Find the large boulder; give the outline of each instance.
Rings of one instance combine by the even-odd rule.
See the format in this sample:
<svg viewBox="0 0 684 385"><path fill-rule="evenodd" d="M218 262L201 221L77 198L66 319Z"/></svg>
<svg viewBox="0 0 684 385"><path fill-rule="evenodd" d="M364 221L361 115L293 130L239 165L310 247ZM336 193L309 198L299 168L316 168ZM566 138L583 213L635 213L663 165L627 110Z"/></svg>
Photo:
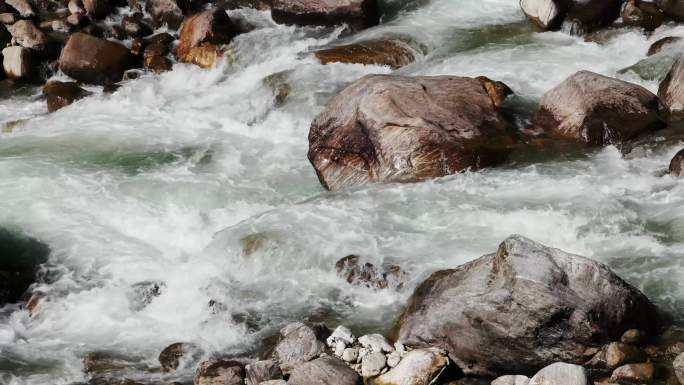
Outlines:
<svg viewBox="0 0 684 385"><path fill-rule="evenodd" d="M555 30L559 29L568 11L572 4L571 0L520 0L520 6L523 12L536 28L542 31Z"/></svg>
<svg viewBox="0 0 684 385"><path fill-rule="evenodd" d="M121 81L124 71L134 66L135 61L129 50L120 44L105 40L80 32L71 35L62 51L59 60L59 68L69 76L85 83L108 85Z"/></svg>
<svg viewBox="0 0 684 385"><path fill-rule="evenodd" d="M642 134L662 127L664 124L658 115L659 102L658 97L641 86L587 71L580 71L569 77L559 85L544 94L540 102L539 110L534 117L534 121L537 126L554 135L583 142L592 145L599 145L619 144L633 139Z"/></svg>
<svg viewBox="0 0 684 385"><path fill-rule="evenodd" d="M288 380L287 385L361 385L361 377L351 368L345 364L342 360L332 357L323 357L312 361L301 364L293 371Z"/></svg>
<svg viewBox="0 0 684 385"><path fill-rule="evenodd" d="M673 64L670 70L659 86L658 93L660 100L666 109L672 114L679 115L684 111L684 55L680 55Z"/></svg>
<svg viewBox="0 0 684 385"><path fill-rule="evenodd" d="M398 40L370 40L357 43L316 51L315 56L322 64L335 63L353 63L369 65L381 65L390 67L396 69L409 64L415 61L415 51L407 44Z"/></svg>
<svg viewBox="0 0 684 385"><path fill-rule="evenodd" d="M520 6L523 12L536 28L542 31L556 30L560 29L571 34L580 35L610 24L619 17L622 4L622 0L588 0L584 1L576 0L520 0Z"/></svg>
<svg viewBox="0 0 684 385"><path fill-rule="evenodd" d="M279 363L283 373L288 374L296 367L301 364L312 360L318 357L326 351L325 340L329 334L329 330L321 325L308 325L300 322L296 322L288 325L280 330L280 339L273 351L273 358Z"/></svg>
<svg viewBox="0 0 684 385"><path fill-rule="evenodd" d="M416 288L395 328L398 341L409 346L436 346L446 349L449 355L466 374L491 375L511 373L529 374L553 362L584 363L586 349L619 339L623 332L632 328L640 328L652 334L661 321L657 309L642 293L619 278L604 265L593 260L542 245L522 236L514 235L503 241L496 253L483 256L458 268L436 272Z"/></svg>
<svg viewBox="0 0 684 385"><path fill-rule="evenodd" d="M46 83L43 88L43 93L47 98L47 106L49 112L53 112L73 103L78 100L88 96L90 93L78 86L78 84L74 82L68 82L54 81L54 80Z"/></svg>
<svg viewBox="0 0 684 385"><path fill-rule="evenodd" d="M272 19L278 23L300 25L318 25L329 26L346 23L354 30L361 30L378 24L380 17L377 0L273 0L271 9Z"/></svg>
<svg viewBox="0 0 684 385"><path fill-rule="evenodd" d="M41 264L46 262L50 251L48 246L33 238L27 236L17 231L0 227L0 306L5 304L19 301L32 283L36 281L36 274Z"/></svg>
<svg viewBox="0 0 684 385"><path fill-rule="evenodd" d="M468 169L478 169L500 163L508 154L508 146L516 140L510 133L512 125L499 113L495 101L499 99L496 87L485 87L489 80L450 76L414 77L383 75L370 75L359 79L337 95L315 119L310 128L308 157L324 187L331 190L373 182L399 182L418 181L452 174Z"/></svg>
<svg viewBox="0 0 684 385"><path fill-rule="evenodd" d="M677 177L684 177L684 149L682 149L674 156L670 163L669 167L669 171L670 175Z"/></svg>
<svg viewBox="0 0 684 385"><path fill-rule="evenodd" d="M224 10L220 8L214 8L188 17L184 20L179 39L179 43L176 52L176 56L179 61L188 63L192 63L204 68L211 67L222 54L222 45L230 43L232 39L238 32L235 26Z"/></svg>

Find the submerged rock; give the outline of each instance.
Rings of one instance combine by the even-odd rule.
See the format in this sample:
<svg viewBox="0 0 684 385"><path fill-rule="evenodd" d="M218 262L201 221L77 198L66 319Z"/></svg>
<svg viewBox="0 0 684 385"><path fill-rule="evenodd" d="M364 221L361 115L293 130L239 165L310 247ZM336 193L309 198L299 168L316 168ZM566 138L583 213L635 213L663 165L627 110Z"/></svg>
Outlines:
<svg viewBox="0 0 684 385"><path fill-rule="evenodd" d="M78 100L88 96L90 93L78 86L79 85L75 82L50 81L45 84L42 91L47 97L47 106L49 112L53 112L73 103Z"/></svg>
<svg viewBox="0 0 684 385"><path fill-rule="evenodd" d="M580 71L569 77L563 82L543 95L538 112L534 115L534 121L537 126L555 135L593 145L619 144L635 138L640 135L665 126L658 116L658 97L639 85L634 84L586 71Z"/></svg>
<svg viewBox="0 0 684 385"><path fill-rule="evenodd" d="M448 363L446 355L442 350L434 348L420 349L413 350L407 353L397 366L372 381L372 385L428 385L432 383L444 369Z"/></svg>
<svg viewBox="0 0 684 385"><path fill-rule="evenodd" d="M86 83L105 85L116 83L122 79L124 71L134 66L134 59L128 49L120 44L105 40L83 33L78 32L71 35L62 51L59 60L59 67L64 73L73 78Z"/></svg>
<svg viewBox="0 0 684 385"><path fill-rule="evenodd" d="M677 177L684 177L684 149L682 149L674 156L670 163L669 167L669 171L670 175Z"/></svg>
<svg viewBox="0 0 684 385"><path fill-rule="evenodd" d="M480 80L471 78L447 76L425 77L412 77L385 75L368 75L351 84L332 100L323 112L316 117L310 128L308 157L315 169L322 185L330 190L373 182L404 182L419 181L451 174L468 169L478 169L501 163L509 153L508 146L517 141L510 131L512 125L497 109L494 100Z"/></svg>
<svg viewBox="0 0 684 385"><path fill-rule="evenodd" d="M332 357L322 357L312 361L300 364L292 372L287 382L288 385L359 385L361 380L360 376L352 369L339 359Z"/></svg>
<svg viewBox="0 0 684 385"><path fill-rule="evenodd" d="M684 112L684 55L680 55L673 64L670 70L659 86L658 92L658 96L663 105L670 113L678 115Z"/></svg>
<svg viewBox="0 0 684 385"><path fill-rule="evenodd" d="M0 227L0 306L5 304L19 301L30 286L36 279L36 275L41 264L46 262L50 251L48 246L33 238L29 237L18 231Z"/></svg>
<svg viewBox="0 0 684 385"><path fill-rule="evenodd" d="M300 25L318 25L329 26L346 23L354 30L358 31L378 24L380 17L380 12L378 8L377 0L342 0L338 1L320 0L272 0L271 11L273 20L278 23Z"/></svg>
<svg viewBox="0 0 684 385"><path fill-rule="evenodd" d="M179 44L176 51L176 56L179 61L189 63L195 64L203 68L210 68L222 54L222 50L221 45L228 44L237 33L237 30L231 20L223 9L215 8L188 17L184 20L179 39Z"/></svg>
<svg viewBox="0 0 684 385"><path fill-rule="evenodd" d="M280 340L274 349L273 358L279 363L282 370L285 374L292 372L297 366L301 364L316 358L326 351L326 347L324 341L330 332L323 325L314 325L312 326L299 322L285 326L280 332Z"/></svg>
<svg viewBox="0 0 684 385"><path fill-rule="evenodd" d="M394 288L401 288L408 280L408 274L402 270L400 266L394 265L389 265L379 268L370 263L360 263L360 257L353 255L349 255L336 262L335 267L337 275L345 280L349 283L356 286L364 286L377 289Z"/></svg>
<svg viewBox="0 0 684 385"><path fill-rule="evenodd" d="M362 42L316 51L315 55L322 64L337 63L354 63L368 65L379 65L388 66L395 69L405 66L415 61L415 51L407 44L398 40L370 40Z"/></svg>
<svg viewBox="0 0 684 385"><path fill-rule="evenodd" d="M202 363L196 371L193 381L194 385L244 385L244 380L245 376L244 367L242 363L236 361L224 360L210 360Z"/></svg>
<svg viewBox="0 0 684 385"><path fill-rule="evenodd" d="M533 376L529 381L529 385L587 385L591 383L584 368L582 366L559 362L550 365L542 369Z"/></svg>
<svg viewBox="0 0 684 385"><path fill-rule="evenodd" d="M147 0L145 4L147 12L152 16L156 27L160 27L164 24L168 25L169 28L174 29L178 29L183 21L185 11L189 8L188 2L181 0Z"/></svg>
<svg viewBox="0 0 684 385"><path fill-rule="evenodd" d="M410 346L438 346L446 349L451 357L466 374L491 375L510 373L529 373L553 362L560 361L580 364L586 360L585 350L618 339L625 330L639 328L651 333L660 324L659 312L643 294L622 280L601 263L545 246L515 234L504 241L495 254L486 255L455 269L438 271L417 287L396 327L398 341Z"/></svg>

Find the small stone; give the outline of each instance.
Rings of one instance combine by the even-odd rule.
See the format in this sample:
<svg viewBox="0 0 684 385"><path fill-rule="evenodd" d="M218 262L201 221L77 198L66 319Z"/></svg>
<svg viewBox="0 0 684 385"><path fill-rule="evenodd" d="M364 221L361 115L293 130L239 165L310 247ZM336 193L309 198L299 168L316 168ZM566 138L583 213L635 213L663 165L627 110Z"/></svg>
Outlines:
<svg viewBox="0 0 684 385"><path fill-rule="evenodd" d="M338 340L335 345L334 352L335 355L339 357L341 357L343 353L346 348L346 345L344 341L340 340Z"/></svg>
<svg viewBox="0 0 684 385"><path fill-rule="evenodd" d="M90 93L77 85L79 84L72 82L48 81L43 88L43 94L47 96L47 106L49 112L53 112L73 103L78 100L88 96Z"/></svg>
<svg viewBox="0 0 684 385"><path fill-rule="evenodd" d="M528 385L589 385L589 380L586 371L582 366L558 362L550 365L544 368L535 374L530 381Z"/></svg>
<svg viewBox="0 0 684 385"><path fill-rule="evenodd" d="M684 384L684 353L680 353L674 360L673 362L673 366L675 374L677 378L681 384Z"/></svg>
<svg viewBox="0 0 684 385"><path fill-rule="evenodd" d="M621 338L621 342L628 344L636 345L640 345L645 341L646 337L646 333L641 330L637 329L630 329L623 333Z"/></svg>
<svg viewBox="0 0 684 385"><path fill-rule="evenodd" d="M380 352L375 351L363 357L361 368L361 373L363 377L374 377L379 375L386 364L386 359L385 355Z"/></svg>
<svg viewBox="0 0 684 385"><path fill-rule="evenodd" d="M202 363L196 371L194 379L194 385L240 385L244 384L245 373L244 372L244 366L240 363L235 361L217 360L210 360Z"/></svg>
<svg viewBox="0 0 684 385"><path fill-rule="evenodd" d="M359 348L355 347L350 347L352 348L345 348L342 354L342 358L345 362L350 363L354 362L358 359L359 353Z"/></svg>
<svg viewBox="0 0 684 385"><path fill-rule="evenodd" d="M365 335L359 338L359 343L365 348L369 349L373 352L390 352L395 350L385 337L379 334L368 334L370 335Z"/></svg>
<svg viewBox="0 0 684 385"><path fill-rule="evenodd" d="M642 349L626 344L618 342L612 342L606 349L606 363L609 368L615 368L625 364L641 362L645 361L646 356Z"/></svg>
<svg viewBox="0 0 684 385"><path fill-rule="evenodd" d="M70 0L68 4L68 9L71 14L81 13L81 14L85 13L85 10L81 1L82 0Z"/></svg>
<svg viewBox="0 0 684 385"><path fill-rule="evenodd" d="M404 345L398 342L397 341L394 345L395 350L403 357L406 353L407 351Z"/></svg>
<svg viewBox="0 0 684 385"><path fill-rule="evenodd" d="M627 364L619 367L613 371L610 379L612 382L625 383L623 382L643 384L649 383L653 380L654 372L654 364L649 362L650 363Z"/></svg>
<svg viewBox="0 0 684 385"><path fill-rule="evenodd" d="M342 341L346 344L351 344L356 340L350 329L341 325L336 328L326 340L329 347L335 347L337 341Z"/></svg>
<svg viewBox="0 0 684 385"><path fill-rule="evenodd" d="M398 365L379 377L375 382L379 384L392 384L429 385L435 380L444 369L448 363L448 358L443 350L435 348L428 348L426 349L417 349L407 353Z"/></svg>
<svg viewBox="0 0 684 385"><path fill-rule="evenodd" d="M397 366L401 360L401 356L399 352L398 351L394 351L387 355L387 365L391 368L393 368Z"/></svg>
<svg viewBox="0 0 684 385"><path fill-rule="evenodd" d="M491 382L491 385L528 385L530 381L528 377L521 375L506 375L497 378Z"/></svg>

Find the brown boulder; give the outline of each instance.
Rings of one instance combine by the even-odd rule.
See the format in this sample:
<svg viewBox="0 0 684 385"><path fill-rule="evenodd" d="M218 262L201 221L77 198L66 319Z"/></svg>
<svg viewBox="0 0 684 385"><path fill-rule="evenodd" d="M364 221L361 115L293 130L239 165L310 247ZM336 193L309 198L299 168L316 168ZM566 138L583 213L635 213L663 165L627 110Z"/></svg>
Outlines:
<svg viewBox="0 0 684 385"><path fill-rule="evenodd" d="M661 102L668 111L679 116L684 110L684 55L680 55L673 64L670 70L659 86L658 92L658 96Z"/></svg>
<svg viewBox="0 0 684 385"><path fill-rule="evenodd" d="M664 125L658 115L658 97L639 85L634 84L586 71L580 71L571 76L559 85L544 94L540 102L540 107L534 117L534 123L539 127L554 135L583 142L592 145L600 145L619 144L635 138L641 134L660 128Z"/></svg>
<svg viewBox="0 0 684 385"><path fill-rule="evenodd" d="M334 63L338 62L343 63L355 63L369 65L383 65L396 69L409 64L415 61L415 52L410 46L403 42L398 40L370 40L367 41L316 51L315 55L322 64Z"/></svg>
<svg viewBox="0 0 684 385"><path fill-rule="evenodd" d="M676 44L682 41L684 39L681 37L669 36L658 40L651 45L647 53L647 56L651 56L656 54L667 48Z"/></svg>
<svg viewBox="0 0 684 385"><path fill-rule="evenodd" d="M666 16L674 20L679 22L684 20L684 1L680 0L656 0L656 3Z"/></svg>
<svg viewBox="0 0 684 385"><path fill-rule="evenodd" d="M646 360L647 356L643 350L637 347L627 344L619 342L611 342L606 348L605 356L607 367L612 369L625 364L642 362Z"/></svg>
<svg viewBox="0 0 684 385"><path fill-rule="evenodd" d="M235 27L224 10L219 8L215 8L188 17L184 20L180 34L178 46L176 52L176 56L179 61L188 63L192 63L204 68L211 67L215 62L223 53L222 45L228 44L237 33Z"/></svg>
<svg viewBox="0 0 684 385"><path fill-rule="evenodd" d="M201 363L196 372L194 378L194 385L244 385L244 380L245 376L244 367L242 363L236 361L218 360L211 360Z"/></svg>
<svg viewBox="0 0 684 385"><path fill-rule="evenodd" d="M378 7L377 0L340 0L336 1L326 0L273 0L271 11L273 20L278 23L300 25L318 25L329 26L346 23L354 30L359 30L373 26L378 24L380 15Z"/></svg>
<svg viewBox="0 0 684 385"><path fill-rule="evenodd" d="M682 149L674 156L670 163L669 168L669 174L676 177L684 177L684 149Z"/></svg>
<svg viewBox="0 0 684 385"><path fill-rule="evenodd" d="M124 71L132 67L134 62L133 58L129 50L122 45L82 33L74 33L69 38L59 58L59 67L67 75L82 82L105 85L115 83L121 80Z"/></svg>
<svg viewBox="0 0 684 385"><path fill-rule="evenodd" d="M95 19L104 19L111 10L110 4L108 0L83 0L83 6L88 15Z"/></svg>
<svg viewBox="0 0 684 385"><path fill-rule="evenodd" d="M640 0L629 0L625 5L622 12L622 19L625 24L634 26L641 27L648 31L653 31L665 21L665 16L658 6L655 3L647 2Z"/></svg>
<svg viewBox="0 0 684 385"><path fill-rule="evenodd" d="M20 20L8 27L8 29L14 40L17 44L23 47L38 51L44 50L47 45L47 36L34 24L30 21L26 20Z"/></svg>
<svg viewBox="0 0 684 385"><path fill-rule="evenodd" d="M75 82L50 81L43 86L43 94L47 96L47 104L49 112L54 112L72 103L89 95L90 93L78 86L79 85Z"/></svg>
<svg viewBox="0 0 684 385"><path fill-rule="evenodd" d="M424 180L456 173L468 169L479 169L500 163L509 153L508 146L517 140L509 133L512 126L498 111L493 99L478 79L451 76L415 77L384 75L370 75L357 80L337 95L315 119L310 127L308 156L324 188L331 190L373 182L407 182Z"/></svg>

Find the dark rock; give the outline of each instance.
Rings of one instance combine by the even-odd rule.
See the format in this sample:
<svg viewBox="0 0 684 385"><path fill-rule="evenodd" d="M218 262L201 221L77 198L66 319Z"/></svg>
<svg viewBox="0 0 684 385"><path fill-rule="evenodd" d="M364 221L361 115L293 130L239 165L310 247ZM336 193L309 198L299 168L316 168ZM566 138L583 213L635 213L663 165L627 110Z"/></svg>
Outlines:
<svg viewBox="0 0 684 385"><path fill-rule="evenodd" d="M612 342L607 346L605 355L607 367L612 369L625 364L642 362L647 359L645 352L640 348L627 344L619 342Z"/></svg>
<svg viewBox="0 0 684 385"><path fill-rule="evenodd" d="M175 39L171 34L164 32L165 33L160 33L146 38L146 41L150 44L159 44L167 47L171 45Z"/></svg>
<svg viewBox="0 0 684 385"><path fill-rule="evenodd" d="M656 3L666 16L678 22L684 21L684 2L680 0L656 0Z"/></svg>
<svg viewBox="0 0 684 385"><path fill-rule="evenodd" d="M529 385L589 385L591 382L585 369L581 366L560 362L556 362L542 369L533 376L529 381Z"/></svg>
<svg viewBox="0 0 684 385"><path fill-rule="evenodd" d="M553 135L578 141L591 145L600 145L621 144L646 133L665 126L658 116L658 97L639 85L585 71L581 71L571 76L562 83L544 94L540 102L539 110L534 117L535 124Z"/></svg>
<svg viewBox="0 0 684 385"><path fill-rule="evenodd" d="M676 177L684 177L684 149L682 149L674 156L670 163L669 168L669 174Z"/></svg>
<svg viewBox="0 0 684 385"><path fill-rule="evenodd" d="M343 63L355 63L369 65L379 65L388 66L394 69L402 67L415 61L415 51L404 42L397 40L370 40L367 41L316 51L315 55L322 64L334 63L338 62Z"/></svg>
<svg viewBox="0 0 684 385"><path fill-rule="evenodd" d="M144 58L144 67L149 70L155 73L159 73L166 72L171 70L173 66L171 60L166 57L162 56L149 56Z"/></svg>
<svg viewBox="0 0 684 385"><path fill-rule="evenodd" d="M383 75L370 75L357 80L337 95L315 119L310 128L308 157L315 169L322 185L330 190L373 182L413 182L452 174L468 169L479 169L501 163L509 155L509 146L518 140L511 134L512 124L500 114L492 97L479 79L452 76L414 77Z"/></svg>
<svg viewBox="0 0 684 385"><path fill-rule="evenodd" d="M318 325L309 325L299 322L287 325L280 330L280 339L273 351L273 357L280 365L281 369L285 374L289 374L296 367L301 364L307 362L316 358L326 351L326 347L324 341L329 332L324 326Z"/></svg>
<svg viewBox="0 0 684 385"><path fill-rule="evenodd" d="M272 5L271 12L273 20L282 24L307 25L316 25L331 26L345 23L349 25L352 29L356 31L379 24L380 13L378 7L377 0L356 0L338 1L316 0L273 0Z"/></svg>
<svg viewBox="0 0 684 385"><path fill-rule="evenodd" d="M202 355L201 349L196 345L189 343L174 343L163 349L158 358L163 372L170 372L179 369L187 368L195 365Z"/></svg>
<svg viewBox="0 0 684 385"><path fill-rule="evenodd" d="M89 92L79 87L77 83L73 82L49 81L43 88L43 92L47 97L48 112L54 112L72 103L89 95Z"/></svg>
<svg viewBox="0 0 684 385"><path fill-rule="evenodd" d="M297 366L292 373L288 381L288 385L361 385L361 377L341 360L333 357L323 357Z"/></svg>
<svg viewBox="0 0 684 385"><path fill-rule="evenodd" d="M12 37L10 33L4 25L0 24L0 48L3 48L10 44Z"/></svg>
<svg viewBox="0 0 684 385"><path fill-rule="evenodd" d="M569 11L561 27L562 30L572 35L582 35L609 25L619 17L622 6L622 0L590 0L588 1L575 1Z"/></svg>
<svg viewBox="0 0 684 385"><path fill-rule="evenodd" d="M644 343L646 339L646 333L641 330L637 329L632 329L625 331L619 341L626 344L636 345L640 345Z"/></svg>
<svg viewBox="0 0 684 385"><path fill-rule="evenodd" d="M128 37L134 38L138 38L147 36L153 33L153 29L142 20L142 15L125 16L122 20L121 26L125 32Z"/></svg>
<svg viewBox="0 0 684 385"><path fill-rule="evenodd" d="M622 12L622 19L625 24L644 28L647 31L652 31L659 27L665 21L665 16L658 6L654 3L638 0L628 0L625 5Z"/></svg>
<svg viewBox="0 0 684 385"><path fill-rule="evenodd" d="M2 50L2 54L4 74L10 79L19 80L32 80L36 77L36 73L33 62L33 56L30 49L17 46L10 46Z"/></svg>
<svg viewBox="0 0 684 385"><path fill-rule="evenodd" d="M670 70L659 86L658 93L658 97L663 105L671 114L680 115L684 112L684 55L680 55L673 64Z"/></svg>
<svg viewBox="0 0 684 385"><path fill-rule="evenodd" d="M660 52L664 49L682 41L684 39L681 37L668 36L664 38L660 39L652 44L649 48L647 55L650 56L654 55Z"/></svg>
<svg viewBox="0 0 684 385"><path fill-rule="evenodd" d="M38 51L41 51L45 49L47 45L47 37L43 32L30 21L26 20L20 20L8 27L8 29L14 40L17 44L23 47Z"/></svg>
<svg viewBox="0 0 684 385"><path fill-rule="evenodd" d="M195 64L203 68L207 68L213 66L217 59L222 54L221 45L228 44L237 33L236 29L224 9L216 8L196 14L185 19L180 35L179 42L176 52L176 56L179 61L189 63Z"/></svg>
<svg viewBox="0 0 684 385"><path fill-rule="evenodd" d="M131 309L135 311L139 311L151 304L154 299L162 294L166 286L165 282L146 281L139 282L132 285L132 292L129 298L131 305Z"/></svg>
<svg viewBox="0 0 684 385"><path fill-rule="evenodd" d="M36 275L41 264L46 262L50 251L48 246L33 238L27 236L21 232L0 227L0 305L19 301L32 283L36 281Z"/></svg>
<svg viewBox="0 0 684 385"><path fill-rule="evenodd" d="M23 18L31 18L37 15L31 3L27 0L4 0L5 3L13 8Z"/></svg>
<svg viewBox="0 0 684 385"><path fill-rule="evenodd" d="M72 26L76 27L80 27L84 26L88 24L90 20L87 17L80 13L73 13L67 17L66 22L67 23Z"/></svg>
<svg viewBox="0 0 684 385"><path fill-rule="evenodd" d="M625 383L630 384L647 384L653 381L655 369L654 364L649 362L650 363L640 363L623 365L614 370L609 381L623 384Z"/></svg>
<svg viewBox="0 0 684 385"><path fill-rule="evenodd" d="M152 17L156 27L159 27L165 24L172 29L178 29L183 21L184 15L190 5L182 0L146 0L146 10Z"/></svg>
<svg viewBox="0 0 684 385"><path fill-rule="evenodd" d="M399 342L409 346L437 346L447 350L451 359L467 374L492 375L507 373L531 373L553 362L583 363L586 359L585 350L618 339L627 329L638 328L652 334L661 322L657 309L644 295L614 274L604 265L589 259L544 246L517 234L505 240L495 254L487 255L454 269L438 271L417 287L395 328Z"/></svg>
<svg viewBox="0 0 684 385"><path fill-rule="evenodd" d="M69 76L83 82L103 85L116 83L121 79L124 71L132 67L133 63L132 55L125 46L109 41L101 39L82 33L74 33L70 37L62 51L59 61L60 69Z"/></svg>
<svg viewBox="0 0 684 385"><path fill-rule="evenodd" d="M145 48L142 55L146 58L156 56L166 56L170 51L169 45L165 45L158 43L149 43Z"/></svg>
<svg viewBox="0 0 684 385"><path fill-rule="evenodd" d="M111 9L110 1L106 0L83 0L83 6L87 14L94 19L103 19L107 16Z"/></svg>
<svg viewBox="0 0 684 385"><path fill-rule="evenodd" d="M245 368L246 374L246 385L258 385L266 381L270 380L283 379L283 374L279 365L273 360L264 360L249 364Z"/></svg>
<svg viewBox="0 0 684 385"><path fill-rule="evenodd" d="M105 36L104 30L101 26L97 24L92 23L87 25L80 30L80 32L96 37L101 38Z"/></svg>
<svg viewBox="0 0 684 385"><path fill-rule="evenodd" d="M244 367L242 363L236 361L220 360L210 360L202 363L196 371L194 378L194 385L244 385L244 377L245 379Z"/></svg>
<svg viewBox="0 0 684 385"><path fill-rule="evenodd" d="M124 40L127 38L125 30L119 25L111 25L107 32L107 37L112 37L118 40Z"/></svg>
<svg viewBox="0 0 684 385"><path fill-rule="evenodd" d="M335 266L337 275L353 285L364 286L377 289L394 288L400 288L408 279L408 274L402 271L401 267L394 265L383 266L381 269L370 263L361 264L359 256L350 255L339 260Z"/></svg>
<svg viewBox="0 0 684 385"><path fill-rule="evenodd" d="M138 79L144 72L138 69L132 69L124 72L122 80L131 80Z"/></svg>

